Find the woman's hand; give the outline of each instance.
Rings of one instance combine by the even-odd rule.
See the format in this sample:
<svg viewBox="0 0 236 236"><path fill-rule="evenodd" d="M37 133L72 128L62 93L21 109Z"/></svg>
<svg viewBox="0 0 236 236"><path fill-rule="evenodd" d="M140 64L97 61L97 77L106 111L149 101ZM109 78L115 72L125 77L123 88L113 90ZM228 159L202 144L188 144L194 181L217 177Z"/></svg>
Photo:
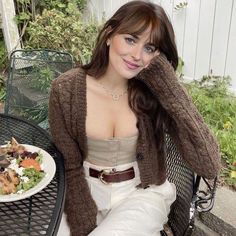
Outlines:
<svg viewBox="0 0 236 236"><path fill-rule="evenodd" d="M167 59L165 55L164 54L157 51L157 55L151 60L150 64L139 73L136 77L137 79L142 80L149 80L153 78L155 76L159 76L163 77L163 79L167 77L172 77L176 78L176 75L174 69L171 64Z"/></svg>
<svg viewBox="0 0 236 236"><path fill-rule="evenodd" d="M137 75L136 78L144 83L156 97L164 108L171 113L170 108L171 105L178 100L178 97L184 97L184 100L190 100L189 96L186 93L186 89L178 82L176 74L174 68L163 53L158 54L151 60L150 64Z"/></svg>

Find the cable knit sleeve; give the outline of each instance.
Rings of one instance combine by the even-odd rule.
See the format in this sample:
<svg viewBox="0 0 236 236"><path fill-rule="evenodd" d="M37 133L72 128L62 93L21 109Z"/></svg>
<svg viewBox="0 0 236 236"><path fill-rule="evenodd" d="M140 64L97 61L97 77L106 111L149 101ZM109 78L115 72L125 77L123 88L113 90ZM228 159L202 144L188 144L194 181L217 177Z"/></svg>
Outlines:
<svg viewBox="0 0 236 236"><path fill-rule="evenodd" d="M49 102L49 115L50 131L54 142L57 147L64 156L66 173L66 188L67 188L65 204L65 211L67 214L67 220L69 224L72 236L87 236L96 226L96 220L97 208L91 196L88 185L85 178L82 163L82 158L79 146L73 135L69 126L70 122L69 120L73 118L72 114L67 111L66 106L69 110L71 101L69 89L65 84L60 84L60 78L55 80L52 86ZM68 104L64 105L66 101Z"/></svg>
<svg viewBox="0 0 236 236"><path fill-rule="evenodd" d="M149 66L138 74L137 78L146 84L172 119L171 126L169 128L169 132L184 159L192 170L199 175L210 179L215 177L218 173L220 166L220 154L218 144L215 138L190 98L185 89L177 80L174 69L163 55L159 55L152 60Z"/></svg>

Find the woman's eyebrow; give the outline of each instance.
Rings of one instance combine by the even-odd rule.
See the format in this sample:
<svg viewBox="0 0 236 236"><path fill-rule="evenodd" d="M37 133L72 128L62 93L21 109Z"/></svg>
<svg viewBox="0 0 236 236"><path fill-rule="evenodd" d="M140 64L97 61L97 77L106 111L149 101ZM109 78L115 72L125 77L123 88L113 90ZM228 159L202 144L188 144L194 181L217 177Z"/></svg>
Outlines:
<svg viewBox="0 0 236 236"><path fill-rule="evenodd" d="M130 33L130 35L136 39L140 39L140 36L136 34ZM155 44L150 42L149 42L145 45L151 46L157 48Z"/></svg>
<svg viewBox="0 0 236 236"><path fill-rule="evenodd" d="M131 36L137 39L141 38L136 34L134 34L130 33Z"/></svg>
<svg viewBox="0 0 236 236"><path fill-rule="evenodd" d="M153 43L150 42L145 45L151 46L156 48L156 45Z"/></svg>

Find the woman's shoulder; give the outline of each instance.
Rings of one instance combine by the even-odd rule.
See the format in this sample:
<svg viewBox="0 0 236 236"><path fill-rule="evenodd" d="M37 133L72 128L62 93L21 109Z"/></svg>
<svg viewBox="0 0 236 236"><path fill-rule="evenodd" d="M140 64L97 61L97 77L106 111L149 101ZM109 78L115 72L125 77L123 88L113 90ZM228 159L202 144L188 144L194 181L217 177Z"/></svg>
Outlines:
<svg viewBox="0 0 236 236"><path fill-rule="evenodd" d="M76 84L80 84L84 82L86 77L86 74L84 70L80 67L76 67L69 70L62 74L54 80L53 79L52 86L55 87L63 87L64 89L68 88L75 87Z"/></svg>

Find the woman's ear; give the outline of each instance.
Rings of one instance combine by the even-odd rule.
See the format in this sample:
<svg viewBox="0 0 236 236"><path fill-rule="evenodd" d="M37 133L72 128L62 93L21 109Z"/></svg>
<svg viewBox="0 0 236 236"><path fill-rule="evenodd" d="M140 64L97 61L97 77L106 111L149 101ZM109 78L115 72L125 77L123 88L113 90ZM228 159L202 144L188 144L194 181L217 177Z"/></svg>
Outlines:
<svg viewBox="0 0 236 236"><path fill-rule="evenodd" d="M107 34L108 38L106 42L106 45L109 46L110 46L111 40L112 35L111 37L112 32L111 34L112 30L112 27L110 26L108 26L105 31L106 31L106 36Z"/></svg>
<svg viewBox="0 0 236 236"><path fill-rule="evenodd" d="M155 56L159 56L160 55L160 51L157 49L154 54Z"/></svg>
<svg viewBox="0 0 236 236"><path fill-rule="evenodd" d="M108 38L106 42L107 46L110 46L111 40L109 39Z"/></svg>

